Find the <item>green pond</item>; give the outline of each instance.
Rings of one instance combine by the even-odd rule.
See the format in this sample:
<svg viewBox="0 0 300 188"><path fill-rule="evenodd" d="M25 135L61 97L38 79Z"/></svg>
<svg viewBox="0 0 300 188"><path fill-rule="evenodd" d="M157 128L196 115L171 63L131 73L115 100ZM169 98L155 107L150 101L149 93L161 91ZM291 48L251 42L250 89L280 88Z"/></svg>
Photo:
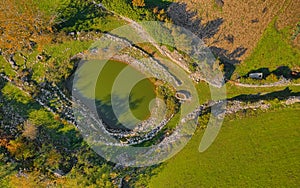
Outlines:
<svg viewBox="0 0 300 188"><path fill-rule="evenodd" d="M152 100L156 97L154 84L140 72L135 69L127 64L115 61L106 62L99 75L97 80L95 92L95 99L98 111L98 113L107 125L112 128L120 128L120 123L119 119L123 118L125 122L129 122L132 117L128 115L129 113L139 120L144 120L148 118L151 114L149 109L149 105ZM116 105L117 109L123 109L123 114L121 111L121 116L117 118L112 108L112 99L114 100ZM133 83L132 87L128 88L126 84L132 80L137 79L139 78L142 80L137 80L137 84ZM125 105L127 100L129 103L129 110ZM113 90L114 83L117 91ZM121 74L125 69L126 67L126 72L123 74Z"/></svg>
<svg viewBox="0 0 300 188"><path fill-rule="evenodd" d="M149 108L152 100L156 97L154 84L140 72L132 67L124 63L115 61L110 61L106 62L102 61L90 61L81 67L77 75L80 78L76 87L82 91L83 96L90 98L90 95L94 97L98 112L99 115L110 128L123 128L121 122L134 122L133 125L138 120L146 120L151 114ZM121 109L122 114L117 117L112 107L112 99L113 97L115 109ZM96 82L89 78L97 78ZM127 100L129 103L129 107L125 105ZM90 86L96 85L95 90ZM126 81L131 83L130 88ZM94 67L99 67L99 64L102 69L96 68ZM137 82L130 82L130 81L134 80ZM131 119L135 119L135 121L131 121ZM118 88L115 90L112 88Z"/></svg>

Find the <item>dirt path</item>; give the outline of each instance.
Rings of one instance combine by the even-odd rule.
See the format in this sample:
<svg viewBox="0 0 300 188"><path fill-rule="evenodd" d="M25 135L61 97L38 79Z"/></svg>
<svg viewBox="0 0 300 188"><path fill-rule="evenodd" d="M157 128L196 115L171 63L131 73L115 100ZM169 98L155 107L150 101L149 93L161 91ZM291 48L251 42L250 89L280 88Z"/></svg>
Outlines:
<svg viewBox="0 0 300 188"><path fill-rule="evenodd" d="M300 84L294 83L292 83L288 80L282 80L277 82L266 84L261 85L255 84L247 84L234 81L231 80L227 82L240 87L255 88L267 88L274 87L293 86L300 86Z"/></svg>

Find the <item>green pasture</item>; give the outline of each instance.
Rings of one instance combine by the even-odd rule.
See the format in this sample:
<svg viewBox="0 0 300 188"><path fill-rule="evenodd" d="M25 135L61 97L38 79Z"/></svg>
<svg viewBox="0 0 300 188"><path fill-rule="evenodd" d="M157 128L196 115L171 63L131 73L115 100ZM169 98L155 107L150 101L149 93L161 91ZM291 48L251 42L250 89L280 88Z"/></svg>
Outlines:
<svg viewBox="0 0 300 188"><path fill-rule="evenodd" d="M300 118L299 114L300 110L299 105L289 108L261 113L240 119L234 119L226 118L221 130L214 143L204 153L199 153L198 149L204 130L198 130L185 148L173 158L167 161L161 171L151 179L149 186L157 188L162 187L299 187L299 172L300 167L299 158L300 154L299 150L300 132L299 126Z"/></svg>
<svg viewBox="0 0 300 188"><path fill-rule="evenodd" d="M270 24L265 31L262 37L250 56L242 63L240 65L236 66L235 75L243 76L247 74L247 73L251 71L255 71L264 68L269 69L270 72L274 71L280 67L285 66L291 69L295 67L300 67L300 49L296 48L291 45L291 35L288 28L279 31L276 27L276 19L270 23Z"/></svg>

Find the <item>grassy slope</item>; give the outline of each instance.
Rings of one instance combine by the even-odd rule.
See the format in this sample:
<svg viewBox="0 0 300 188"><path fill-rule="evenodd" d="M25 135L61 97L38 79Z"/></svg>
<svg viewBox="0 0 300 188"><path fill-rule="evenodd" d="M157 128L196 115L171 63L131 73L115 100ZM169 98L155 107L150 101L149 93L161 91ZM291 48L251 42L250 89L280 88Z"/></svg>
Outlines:
<svg viewBox="0 0 300 188"><path fill-rule="evenodd" d="M252 88L242 87L236 86L230 83L227 83L226 86L226 95L227 99L230 98L232 98L240 95L259 94L263 94L275 92L282 91L288 87L293 93L299 93L300 91L300 87L298 86L287 86L267 87L257 87ZM201 82L195 86L198 92L198 95L200 104L202 104L206 102L211 99L210 93L210 89L208 84L204 82Z"/></svg>
<svg viewBox="0 0 300 188"><path fill-rule="evenodd" d="M293 93L297 93L300 92L300 87L298 86L281 86L275 87L257 88L250 88L240 87L233 85L229 83L225 86L227 86L226 95L227 93L227 98L231 98L239 95L246 94L263 94L275 92L281 91L287 88L288 87Z"/></svg>
<svg viewBox="0 0 300 188"><path fill-rule="evenodd" d="M261 39L252 53L242 64L237 67L235 72L242 76L245 75L252 70L255 70L261 68L269 68L270 71L273 71L280 66L287 66L291 68L300 66L300 50L291 46L289 41L290 37L288 34L288 29L279 31L277 30L275 25L275 21L272 21L265 31Z"/></svg>
<svg viewBox="0 0 300 188"><path fill-rule="evenodd" d="M55 9L56 9L64 2L60 0L34 0L34 1L41 11L42 11L48 15L52 15L54 13Z"/></svg>
<svg viewBox="0 0 300 188"><path fill-rule="evenodd" d="M299 135L300 131L299 126L296 122L300 122L299 112L300 108L298 104L298 107L264 113L253 117L231 120L227 118L216 140L210 148L202 154L198 152L199 145L203 132L198 130L194 137L182 151L172 159L168 161L164 169L157 176L153 177L150 183L149 187L227 187L231 186L240 187L257 187L261 186L276 187L280 186L299 187L299 168L300 166L298 158L299 154Z"/></svg>
<svg viewBox="0 0 300 188"><path fill-rule="evenodd" d="M104 32L107 32L126 24L127 23L119 18L119 17L111 15L109 15L104 18L106 19L101 20L100 19L98 23L94 23L90 28L90 29L95 30L100 30ZM37 5L42 12L49 16L55 17L54 15L58 14L55 12L65 3L70 1L52 0L41 0L37 2L37 0L34 0Z"/></svg>
<svg viewBox="0 0 300 188"><path fill-rule="evenodd" d="M288 141L292 141L293 138L296 138L295 134L299 134L299 130L289 125L283 128L279 126L285 123L284 115L287 114L290 116L295 115L294 120L289 120L292 122L297 122L300 118L296 119L297 111L289 112L284 111L279 113L277 122L278 125L274 128L266 125L266 127L255 129L258 126L250 127L248 124L252 123L253 119L251 118L247 118L241 122L242 127L234 126L240 123L237 121L232 122L233 127L225 127L221 131L225 134L218 139L217 146L210 148L209 153L200 154L196 151L201 137L195 137L189 145L184 151L187 154L179 154L176 158L171 160L166 169L161 175L162 175L168 178L155 178L158 180L164 180L169 179L168 181L174 182L179 186L185 185L191 187L202 181L208 186L221 185L222 181L222 177L227 181L229 185L236 185L231 182L237 181L241 182L249 182L255 178L259 180L271 181L272 175L268 176L267 175L260 177L254 173L257 166L250 168L248 164L254 164L259 161L263 161L260 155L254 159L255 155L255 152L266 155L271 153L266 152L264 153L263 147L267 148L270 146L265 146L267 137L267 141L272 141L273 145L278 144L278 147L284 145L286 142L278 142L282 140L272 140L273 137L277 138L279 135L275 133L277 129L285 129L279 131L281 136L286 136ZM279 155L274 158L267 159L265 164L270 166L272 165L272 161L283 159L278 165L286 163L291 166L294 164L287 162L293 158L286 158L282 153L288 150L284 148ZM279 183L284 183L285 177L281 175L286 170L278 168L275 163L274 169L282 173L277 174L276 178L283 177L281 182L274 181L274 185L282 185ZM254 139L254 143L258 143L264 141L257 150L252 148L247 148L251 144L247 138ZM42 0L40 4L45 10L49 10L48 7L54 6L58 1L51 1L53 3L47 7L42 2L51 2L47 0ZM253 175L248 181L245 177L247 175L246 170L253 170L248 172L248 174ZM238 92L244 93L244 88L234 90L234 95ZM287 129L291 128L293 137L289 137ZM174 165L171 169L169 164L174 164L172 161L179 161L176 166ZM275 113L268 113L266 118L271 118ZM257 125L263 122L257 118L256 125ZM216 147L222 147L220 152L216 151ZM239 169L246 169L245 172L239 173ZM293 179L293 175L290 179L297 183L298 179ZM231 159L231 151L236 159ZM190 161L188 164L184 163L186 158ZM220 166L220 170L212 168L216 166ZM258 172L263 171L263 167L257 169ZM296 140L294 148L296 152L297 150ZM160 185L165 185L169 182L165 181ZM241 139L245 144L239 144ZM207 90L203 90L204 94L207 94ZM225 124L232 124L228 120ZM165 175L169 172L173 172L173 174ZM256 133L258 138L252 136ZM249 137L248 130L252 133ZM244 164L247 168L241 168ZM262 162L257 164L263 166ZM202 135L200 131L197 135ZM189 152L193 150L193 155ZM236 158L244 159L242 160L237 160ZM220 177L217 181L215 177ZM155 185L154 180L151 185ZM273 131L269 131L271 127ZM246 147L247 151L243 151ZM116 26L112 26L113 29ZM213 161L223 159L219 161ZM229 165L234 163L235 165ZM179 168L183 166L185 168ZM202 172L201 169L205 169Z"/></svg>

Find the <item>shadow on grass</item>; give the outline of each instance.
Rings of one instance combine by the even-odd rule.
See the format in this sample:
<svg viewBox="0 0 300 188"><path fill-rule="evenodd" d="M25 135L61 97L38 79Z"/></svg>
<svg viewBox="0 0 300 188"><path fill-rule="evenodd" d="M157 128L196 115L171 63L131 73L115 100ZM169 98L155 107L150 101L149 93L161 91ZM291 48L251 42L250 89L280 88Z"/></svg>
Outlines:
<svg viewBox="0 0 300 188"><path fill-rule="evenodd" d="M172 4L171 0L145 0L146 7L149 8L153 8L158 7L160 9L165 9Z"/></svg>
<svg viewBox="0 0 300 188"><path fill-rule="evenodd" d="M300 77L300 72L293 71L287 66L280 66L275 70L271 72L270 72L269 68L261 68L254 70L252 70L242 77L246 78L249 77L249 74L254 73L263 73L263 79L266 79L269 75L274 74L278 78L283 77L287 79L299 79Z"/></svg>
<svg viewBox="0 0 300 188"><path fill-rule="evenodd" d="M250 94L245 94L239 95L235 97L228 99L228 101L241 100L239 101L248 102L256 102L260 100L275 100L273 99L283 100L288 98L291 96L300 96L300 92L292 92L292 90L288 87L287 86L284 90L278 91L273 92L262 95L260 94L254 94L256 95Z"/></svg>
<svg viewBox="0 0 300 188"><path fill-rule="evenodd" d="M235 70L235 64L241 63L240 62L239 58L244 55L247 49L242 46L236 48L233 52L229 52L228 50L212 45L222 40L226 40L231 43L235 42L234 41L234 36L230 35L220 38L220 36L216 37L216 36L219 31L220 27L224 22L223 18L218 18L214 20L209 21L203 25L202 18L199 18L197 12L193 11L189 11L187 8L187 4L183 3L172 3L169 7L167 12L169 17L173 20L174 24L185 28L189 30L203 40L210 39L214 37L216 38L213 43L213 44L209 46L210 50L212 51L216 58L218 58L224 66L225 75L224 73L225 79L230 79L232 75Z"/></svg>
<svg viewBox="0 0 300 188"><path fill-rule="evenodd" d="M17 95L12 99L13 98L8 98L4 93L3 95L2 90L8 82L0 77L0 131L0 138L3 136L8 136L8 135L12 137L16 136L18 134L18 130L17 126L23 123L23 120L27 118L29 114L32 110L36 110L41 109L40 105L34 101L29 101L27 104L17 101L18 96ZM18 116L22 116L22 119L18 118Z"/></svg>
<svg viewBox="0 0 300 188"><path fill-rule="evenodd" d="M293 71L287 66L282 66L278 67L275 71L271 72L274 74L278 77L282 76L289 79L296 79L300 78L300 72Z"/></svg>
<svg viewBox="0 0 300 188"><path fill-rule="evenodd" d="M75 1L70 1L61 6L61 7L58 11L58 17L56 20L57 23L53 26L58 30L75 31L85 30L89 30L89 27L93 24L100 19L105 18L109 13L102 8L97 6L97 5L90 1L79 0Z"/></svg>

